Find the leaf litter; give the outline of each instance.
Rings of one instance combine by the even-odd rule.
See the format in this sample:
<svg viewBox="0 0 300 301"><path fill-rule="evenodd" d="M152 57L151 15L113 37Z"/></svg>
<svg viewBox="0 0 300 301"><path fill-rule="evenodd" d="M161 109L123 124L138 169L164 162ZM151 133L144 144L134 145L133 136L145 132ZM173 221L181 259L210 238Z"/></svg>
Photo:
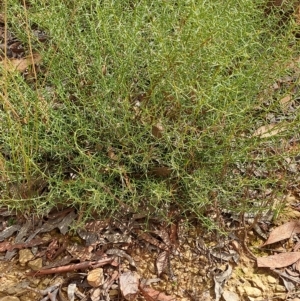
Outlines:
<svg viewBox="0 0 300 301"><path fill-rule="evenodd" d="M96 239L92 245L86 245L86 240L75 232L73 236L69 236L69 228L73 225L68 222L71 215L75 223L78 214L72 210L68 210L58 217L55 212L49 214L52 218L45 218L37 222L26 223L28 227L25 237L21 235L25 241L21 247L37 250L36 254L43 259L43 266L37 271L26 272L26 277L47 279L52 275L62 275L67 280L66 272L72 274L76 277L60 284L59 288L53 288L53 283L48 284L49 292L44 298L48 300L72 300L82 299L101 300L105 298L113 299L121 294L125 300L134 300L142 297L146 300L159 300L163 301L176 300L191 300L185 296L200 296L201 282L192 282L197 280L213 284L215 296L211 293L211 298L223 298L236 295L233 291L230 295L225 287L232 277L233 273L232 264L235 264L232 254L238 253L232 249L230 243L225 241L211 247L209 240L212 236L200 235L201 246L198 250L192 242L187 243L184 232L183 224L177 222L177 227L160 225L155 221L148 225L149 229L144 231L140 222L125 220L121 225L112 221L103 224L98 221L99 229ZM174 281L191 288L188 293L184 293L185 286L175 294L171 288ZM214 265L217 272L212 276L201 276L198 272L205 271L209 275L209 271ZM127 239L106 239L108 229L111 236L115 233L116 237L130 237L130 244ZM68 229L66 234L61 233L61 227L56 226L62 224L65 219ZM226 261L230 262L223 271L216 268L219 264ZM55 252L66 243L66 248L55 258ZM14 245L8 236L2 243L9 243L10 249ZM168 271L175 264L175 279ZM279 276L284 278L287 286L292 287L287 281L293 281L284 276ZM151 261L143 256L152 253ZM70 238L75 239L77 234L77 243L71 243ZM38 293L32 300L41 300ZM196 232L188 237L197 237ZM47 257L46 249L52 255ZM169 238L172 233L176 240ZM33 238L27 242L26 236ZM44 264L50 260L54 261L50 264ZM147 274L145 270L154 270ZM171 251L179 249L178 253ZM174 235L174 228L178 230ZM173 245L172 240L177 242ZM86 226L91 225L89 221ZM150 244L151 248L147 251Z"/></svg>

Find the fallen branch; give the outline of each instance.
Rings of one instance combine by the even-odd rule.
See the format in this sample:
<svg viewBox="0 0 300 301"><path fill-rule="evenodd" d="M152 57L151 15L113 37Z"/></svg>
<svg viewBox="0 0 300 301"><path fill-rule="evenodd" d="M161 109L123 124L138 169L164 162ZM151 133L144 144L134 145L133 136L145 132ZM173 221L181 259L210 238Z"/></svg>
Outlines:
<svg viewBox="0 0 300 301"><path fill-rule="evenodd" d="M99 267L112 262L114 258L104 258L106 259L101 259L97 261L90 261L82 262L77 264L73 264L64 266L47 269L37 271L37 272L32 271L32 272L27 273L28 276L37 276L50 274L63 273L76 270L90 268L95 268L95 266Z"/></svg>

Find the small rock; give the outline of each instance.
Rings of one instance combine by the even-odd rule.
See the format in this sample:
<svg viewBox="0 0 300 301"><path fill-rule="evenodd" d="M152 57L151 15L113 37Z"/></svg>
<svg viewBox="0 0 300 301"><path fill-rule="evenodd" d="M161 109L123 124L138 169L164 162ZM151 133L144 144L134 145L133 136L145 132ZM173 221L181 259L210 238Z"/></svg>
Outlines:
<svg viewBox="0 0 300 301"><path fill-rule="evenodd" d="M239 295L243 295L245 291L243 287L241 286L237 286L237 291L241 294Z"/></svg>
<svg viewBox="0 0 300 301"><path fill-rule="evenodd" d="M269 275L268 277L267 275L267 279L268 283L272 284L276 284L277 281L275 277Z"/></svg>
<svg viewBox="0 0 300 301"><path fill-rule="evenodd" d="M93 287L98 287L104 283L104 279L103 270L102 268L97 268L93 270L92 270L88 273L87 280L88 283Z"/></svg>
<svg viewBox="0 0 300 301"><path fill-rule="evenodd" d="M26 263L34 258L34 256L30 250L28 249L24 249L19 251L19 262L21 266L25 266Z"/></svg>
<svg viewBox="0 0 300 301"><path fill-rule="evenodd" d="M185 253L184 255L187 260L191 260L192 258L192 253L190 249L188 249Z"/></svg>
<svg viewBox="0 0 300 301"><path fill-rule="evenodd" d="M275 291L278 292L286 292L286 290L284 286L280 285L276 285L275 287Z"/></svg>
<svg viewBox="0 0 300 301"><path fill-rule="evenodd" d="M26 296L22 295L24 296L20 296L20 300L23 301L32 301L33 300L32 296L33 295L29 296L24 295Z"/></svg>
<svg viewBox="0 0 300 301"><path fill-rule="evenodd" d="M110 297L119 295L120 291L119 293L119 290L115 289L111 289L109 292L109 295Z"/></svg>
<svg viewBox="0 0 300 301"><path fill-rule="evenodd" d="M260 297L262 294L261 290L257 288L248 286L245 286L244 288L245 292L248 297Z"/></svg>
<svg viewBox="0 0 300 301"><path fill-rule="evenodd" d="M38 258L38 259L28 262L28 265L32 270L37 271L41 269L43 264L42 262L42 258Z"/></svg>
<svg viewBox="0 0 300 301"><path fill-rule="evenodd" d="M51 285L51 279L50 278L46 278L42 280L40 284L41 287L44 287L42 286L46 287Z"/></svg>
<svg viewBox="0 0 300 301"><path fill-rule="evenodd" d="M19 301L21 300L17 297L11 296L7 296L2 298L1 297L0 301Z"/></svg>
<svg viewBox="0 0 300 301"><path fill-rule="evenodd" d="M222 297L223 297L225 301L240 301L240 299L238 295L234 292L227 291L225 290L222 295Z"/></svg>
<svg viewBox="0 0 300 301"><path fill-rule="evenodd" d="M248 275L249 271L250 270L246 267L242 267L242 270L245 275Z"/></svg>
<svg viewBox="0 0 300 301"><path fill-rule="evenodd" d="M256 286L263 291L264 291L266 290L266 286L264 285L262 281L257 275L253 275L252 279L251 279L252 281L255 285Z"/></svg>
<svg viewBox="0 0 300 301"><path fill-rule="evenodd" d="M39 282L40 284L41 279L37 278L32 278L30 281L33 286L38 286Z"/></svg>

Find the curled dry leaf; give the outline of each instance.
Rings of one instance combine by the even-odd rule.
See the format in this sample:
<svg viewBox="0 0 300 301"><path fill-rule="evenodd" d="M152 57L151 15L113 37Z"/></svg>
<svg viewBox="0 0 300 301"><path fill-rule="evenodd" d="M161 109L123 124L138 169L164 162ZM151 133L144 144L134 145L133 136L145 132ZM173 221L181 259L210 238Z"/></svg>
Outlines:
<svg viewBox="0 0 300 301"><path fill-rule="evenodd" d="M138 234L138 239L142 239L155 246L160 249L167 251L169 251L169 247L163 243L161 242L157 239L147 233L142 231L143 230L139 230L135 233Z"/></svg>
<svg viewBox="0 0 300 301"><path fill-rule="evenodd" d="M274 229L271 233L268 239L262 246L264 246L270 244L289 238L294 234L300 233L300 221L291 221Z"/></svg>
<svg viewBox="0 0 300 301"><path fill-rule="evenodd" d="M265 257L258 257L257 260L257 266L260 267L279 268L285 267L291 265L300 259L300 252L288 252L286 253L282 253Z"/></svg>
<svg viewBox="0 0 300 301"><path fill-rule="evenodd" d="M232 268L229 264L228 267L224 272L223 272L214 276L214 281L215 285L214 292L215 290L216 301L220 300L221 297L223 293L223 287L226 281L231 277L232 272Z"/></svg>
<svg viewBox="0 0 300 301"><path fill-rule="evenodd" d="M233 250L229 250L232 252L228 252L218 251L212 249L208 252L213 256L222 260L226 261L235 260L233 261L238 262L239 258L239 256L237 252Z"/></svg>
<svg viewBox="0 0 300 301"><path fill-rule="evenodd" d="M136 267L136 265L134 261L131 256L126 253L125 251L118 249L110 249L106 251L106 254L111 255L115 255L117 256L126 258L131 266Z"/></svg>
<svg viewBox="0 0 300 301"><path fill-rule="evenodd" d="M53 292L49 293L48 294L48 298L49 296L50 301L56 301L57 300L57 296L59 291L59 288L55 289Z"/></svg>
<svg viewBox="0 0 300 301"><path fill-rule="evenodd" d="M135 272L129 271L120 275L119 280L120 285L120 289L122 294L126 300L135 300L137 296L139 289L139 275Z"/></svg>

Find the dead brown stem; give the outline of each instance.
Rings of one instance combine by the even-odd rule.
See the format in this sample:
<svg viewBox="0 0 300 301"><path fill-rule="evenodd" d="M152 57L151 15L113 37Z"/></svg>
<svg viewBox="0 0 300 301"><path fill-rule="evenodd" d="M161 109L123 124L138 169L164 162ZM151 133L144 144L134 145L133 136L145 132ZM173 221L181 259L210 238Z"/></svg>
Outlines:
<svg viewBox="0 0 300 301"><path fill-rule="evenodd" d="M101 259L97 261L90 261L82 262L77 264L73 264L64 266L58 267L42 270L35 272L33 271L26 274L29 276L37 276L51 274L59 273L63 273L76 270L90 268L94 268L96 264L97 267L102 266L109 263L113 261L113 258L104 258L106 259Z"/></svg>

